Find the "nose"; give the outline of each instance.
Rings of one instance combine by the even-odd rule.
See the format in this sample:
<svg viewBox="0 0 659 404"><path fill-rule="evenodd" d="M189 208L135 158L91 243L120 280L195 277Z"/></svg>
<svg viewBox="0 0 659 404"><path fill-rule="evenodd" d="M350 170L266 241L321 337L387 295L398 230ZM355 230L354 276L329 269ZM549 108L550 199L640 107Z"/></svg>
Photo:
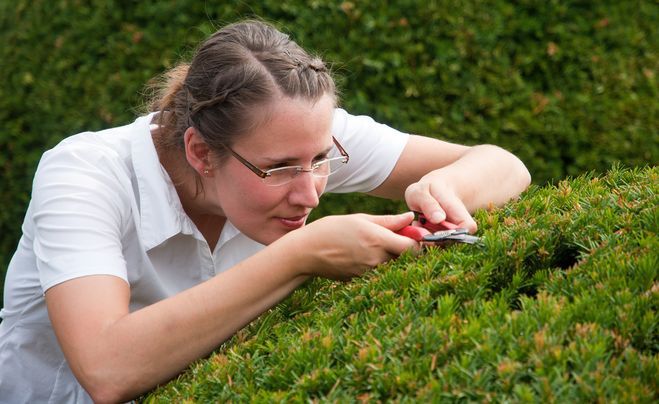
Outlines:
<svg viewBox="0 0 659 404"><path fill-rule="evenodd" d="M308 171L304 171L299 173L291 182L291 187L288 196L289 203L293 205L302 206L309 208L314 208L318 206L319 202L319 197L323 192L326 182L326 178L317 178Z"/></svg>

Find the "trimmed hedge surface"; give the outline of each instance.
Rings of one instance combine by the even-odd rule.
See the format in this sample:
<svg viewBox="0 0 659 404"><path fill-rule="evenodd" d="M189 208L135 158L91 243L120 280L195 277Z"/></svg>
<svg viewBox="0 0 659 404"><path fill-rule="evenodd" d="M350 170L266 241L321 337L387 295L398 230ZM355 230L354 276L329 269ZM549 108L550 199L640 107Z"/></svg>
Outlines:
<svg viewBox="0 0 659 404"><path fill-rule="evenodd" d="M4 272L18 241L22 219L29 200L31 180L41 154L66 136L85 130L96 130L129 122L141 110L143 84L190 55L195 45L222 24L257 15L273 22L308 49L320 54L332 64L342 91L342 104L353 113L365 113L400 129L468 144L495 143L513 151L527 163L537 185L593 170L604 172L617 160L628 166L656 165L659 160L657 65L659 5L655 2L555 0L424 1L404 0L385 5L375 2L314 0L309 2L268 0L253 4L243 1L207 1L145 2L110 0L83 1L77 0L20 0L0 2L0 168L2 177L0 221L0 278L4 284ZM359 196L329 196L315 215L359 211L377 213L402 211L403 204Z"/></svg>
<svg viewBox="0 0 659 404"><path fill-rule="evenodd" d="M339 402L370 401L431 402L439 401L540 402L656 402L659 398L659 319L656 312L659 307L659 169L615 169L603 176L586 175L545 187L534 186L519 200L499 209L477 212L484 246L456 245L444 249L430 248L417 257L409 255L382 266L359 279L344 284L323 280L311 281L232 338L207 360L201 360L176 380L143 398L146 403L191 402L308 402L316 400Z"/></svg>

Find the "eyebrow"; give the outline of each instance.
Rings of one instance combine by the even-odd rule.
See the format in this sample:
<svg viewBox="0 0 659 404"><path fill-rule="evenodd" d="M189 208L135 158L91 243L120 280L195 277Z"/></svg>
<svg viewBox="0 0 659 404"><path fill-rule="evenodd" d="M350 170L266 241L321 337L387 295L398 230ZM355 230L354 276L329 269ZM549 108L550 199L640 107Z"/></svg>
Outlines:
<svg viewBox="0 0 659 404"><path fill-rule="evenodd" d="M263 157L263 160L266 160L267 162L266 164L278 163L285 162L294 161L298 159L297 157L271 158L269 157ZM333 142L331 145L324 150L317 154L317 156L324 155L328 154L332 149L334 146Z"/></svg>

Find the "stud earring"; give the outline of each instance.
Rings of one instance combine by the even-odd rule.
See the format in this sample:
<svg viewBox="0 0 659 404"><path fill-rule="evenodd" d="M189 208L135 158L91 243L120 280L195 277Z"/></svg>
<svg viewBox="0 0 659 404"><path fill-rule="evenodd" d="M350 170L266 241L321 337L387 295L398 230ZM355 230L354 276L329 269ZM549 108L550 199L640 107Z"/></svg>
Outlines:
<svg viewBox="0 0 659 404"><path fill-rule="evenodd" d="M203 175L208 175L209 173L209 169L204 169L203 173L205 174Z"/></svg>

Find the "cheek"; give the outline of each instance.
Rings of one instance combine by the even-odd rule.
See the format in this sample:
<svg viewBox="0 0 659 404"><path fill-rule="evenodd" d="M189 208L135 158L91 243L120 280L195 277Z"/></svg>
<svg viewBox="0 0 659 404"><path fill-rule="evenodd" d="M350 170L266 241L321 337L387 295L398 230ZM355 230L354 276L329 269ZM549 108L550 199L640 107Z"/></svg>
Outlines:
<svg viewBox="0 0 659 404"><path fill-rule="evenodd" d="M259 183L260 186L251 188L250 192L246 195L243 200L238 202L257 211L256 213L264 214L266 215L272 210L281 204L285 200L286 194L281 192L283 190L272 187L269 187Z"/></svg>
<svg viewBox="0 0 659 404"><path fill-rule="evenodd" d="M258 178L249 180L244 178L236 178L223 190L227 195L221 195L222 203L231 206L231 210L235 212L243 212L248 211L252 214L262 214L266 213L281 202L285 197L280 190L275 187L269 187L265 185Z"/></svg>
<svg viewBox="0 0 659 404"><path fill-rule="evenodd" d="M277 187L270 187L264 184L262 180L257 176L241 167L231 167L222 173L224 175L222 183L218 188L218 198L223 209L228 218L233 222L239 221L244 223L262 220L264 216L268 216L277 207L284 201L286 197L285 188Z"/></svg>

